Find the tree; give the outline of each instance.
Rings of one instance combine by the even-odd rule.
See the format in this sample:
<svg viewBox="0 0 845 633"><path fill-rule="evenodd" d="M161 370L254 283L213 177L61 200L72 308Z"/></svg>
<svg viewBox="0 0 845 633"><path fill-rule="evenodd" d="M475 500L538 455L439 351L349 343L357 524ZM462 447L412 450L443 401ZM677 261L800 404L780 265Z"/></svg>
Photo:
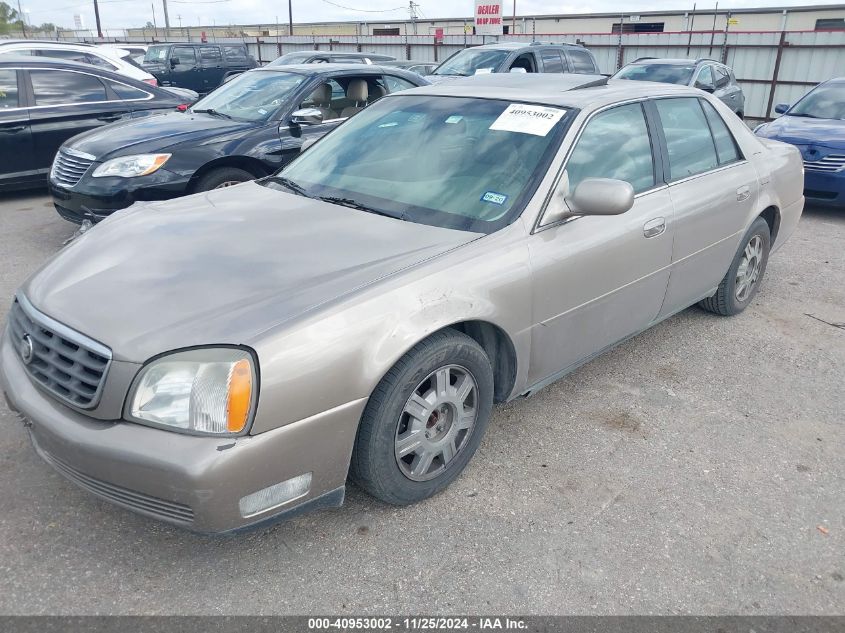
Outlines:
<svg viewBox="0 0 845 633"><path fill-rule="evenodd" d="M20 27L20 21L18 12L5 2L0 1L0 34L6 34L13 30Z"/></svg>
<svg viewBox="0 0 845 633"><path fill-rule="evenodd" d="M55 24L48 22L44 22L34 30L41 32L54 32L58 29Z"/></svg>
<svg viewBox="0 0 845 633"><path fill-rule="evenodd" d="M147 21L145 26L143 27L146 29L154 29L155 27L155 26L152 22L148 21Z"/></svg>

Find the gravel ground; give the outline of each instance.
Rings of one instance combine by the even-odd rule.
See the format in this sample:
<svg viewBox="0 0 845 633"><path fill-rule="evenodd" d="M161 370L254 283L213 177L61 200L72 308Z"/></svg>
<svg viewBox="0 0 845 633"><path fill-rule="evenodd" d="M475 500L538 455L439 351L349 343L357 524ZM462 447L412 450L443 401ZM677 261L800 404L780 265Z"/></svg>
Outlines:
<svg viewBox="0 0 845 633"><path fill-rule="evenodd" d="M444 493L416 506L398 509L378 503L350 486L344 508L319 512L240 537L204 538L132 514L91 497L57 475L33 453L21 423L0 403L0 614L92 614L477 613L566 614L842 614L845 610L845 387L845 330L822 322L845 322L845 211L808 209L795 236L770 261L764 285L752 306L738 318L720 318L692 308L624 344L533 397L497 407L488 434L464 475ZM72 234L74 228L57 217L43 193L0 197L0 323L16 287Z"/></svg>

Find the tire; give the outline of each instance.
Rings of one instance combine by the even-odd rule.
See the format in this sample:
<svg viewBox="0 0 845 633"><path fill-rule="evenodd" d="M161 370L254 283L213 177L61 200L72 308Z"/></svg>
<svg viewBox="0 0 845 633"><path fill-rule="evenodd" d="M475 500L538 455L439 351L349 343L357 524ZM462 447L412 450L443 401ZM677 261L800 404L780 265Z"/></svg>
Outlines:
<svg viewBox="0 0 845 633"><path fill-rule="evenodd" d="M229 186L243 182L252 180L256 177L249 172L238 168L230 167L215 168L203 175L197 182L194 188L194 192L198 192L209 191L213 189Z"/></svg>
<svg viewBox="0 0 845 633"><path fill-rule="evenodd" d="M698 303L703 309L724 316L732 316L740 313L748 306L758 291L764 275L770 250L770 230L766 221L758 216L745 235L727 273L720 283L716 293L712 296ZM748 271L749 265L753 267L751 285L744 284L747 272L740 278L741 268L745 262L744 269Z"/></svg>
<svg viewBox="0 0 845 633"><path fill-rule="evenodd" d="M364 411L353 450L350 471L350 478L372 496L393 505L406 505L426 499L447 487L463 470L477 449L489 422L493 400L493 375L490 361L481 346L474 339L454 330L448 329L436 333L415 346L396 363L376 387ZM435 388L439 376L443 386L447 375L449 387L443 390ZM471 389L461 400L459 387ZM432 455L427 468L424 463Z"/></svg>

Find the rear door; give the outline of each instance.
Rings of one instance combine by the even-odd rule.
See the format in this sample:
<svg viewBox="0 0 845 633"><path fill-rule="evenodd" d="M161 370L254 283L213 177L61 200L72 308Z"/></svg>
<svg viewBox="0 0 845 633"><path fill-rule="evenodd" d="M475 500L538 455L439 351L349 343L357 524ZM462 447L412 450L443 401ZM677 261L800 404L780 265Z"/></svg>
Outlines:
<svg viewBox="0 0 845 633"><path fill-rule="evenodd" d="M75 70L53 69L29 69L27 73L31 84L34 106L30 111L30 118L35 158L38 168L48 169L60 145L69 138L84 131L115 121L130 111L130 107L105 85L97 75Z"/></svg>
<svg viewBox="0 0 845 633"><path fill-rule="evenodd" d="M558 49L542 49L540 52L544 73L563 73L568 71L567 63L560 50Z"/></svg>
<svg viewBox="0 0 845 633"><path fill-rule="evenodd" d="M584 74L595 74L599 72L598 68L591 53L586 50L575 48L567 48L566 53L569 62L570 72Z"/></svg>
<svg viewBox="0 0 845 633"><path fill-rule="evenodd" d="M214 89L220 85L226 72L220 47L216 45L204 45L198 47L200 71L200 80L203 88L197 92L207 93Z"/></svg>
<svg viewBox="0 0 845 633"><path fill-rule="evenodd" d="M34 181L44 178L37 168L35 160L28 111L22 71L4 68L0 72L0 148L0 189L13 184L23 184L30 181Z"/></svg>
<svg viewBox="0 0 845 633"><path fill-rule="evenodd" d="M199 65L196 53L196 47L179 45L175 45L171 47L169 61L169 85L191 89L199 93L204 93L210 91L203 87Z"/></svg>
<svg viewBox="0 0 845 633"><path fill-rule="evenodd" d="M716 288L728 269L758 194L758 183L755 169L743 156L727 125L716 110L707 100L693 97L655 99L654 106L667 166L665 174L677 221L674 239L671 276L662 315L671 314L696 302Z"/></svg>

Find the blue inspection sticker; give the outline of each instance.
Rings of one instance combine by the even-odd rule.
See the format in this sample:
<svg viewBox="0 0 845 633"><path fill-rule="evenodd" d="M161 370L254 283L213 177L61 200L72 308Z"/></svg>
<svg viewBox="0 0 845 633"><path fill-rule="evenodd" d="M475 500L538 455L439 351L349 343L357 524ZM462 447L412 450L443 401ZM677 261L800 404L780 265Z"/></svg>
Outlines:
<svg viewBox="0 0 845 633"><path fill-rule="evenodd" d="M495 204L500 205L504 204L508 198L507 195L491 191L486 191L480 199L482 201Z"/></svg>

